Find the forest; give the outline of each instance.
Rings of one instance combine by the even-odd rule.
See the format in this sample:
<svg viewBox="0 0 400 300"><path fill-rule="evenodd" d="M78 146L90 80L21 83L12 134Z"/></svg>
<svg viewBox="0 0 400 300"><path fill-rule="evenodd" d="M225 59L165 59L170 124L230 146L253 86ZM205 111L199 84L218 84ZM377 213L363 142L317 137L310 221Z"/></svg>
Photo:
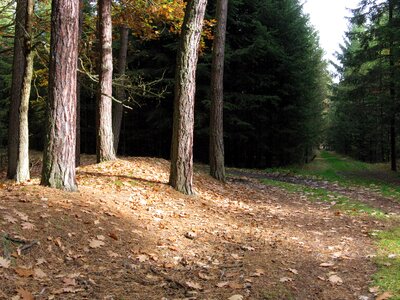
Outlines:
<svg viewBox="0 0 400 300"><path fill-rule="evenodd" d="M2 0L0 4L0 299L299 299L400 299L400 177L397 172L400 143L400 0L360 0L348 21L348 29L334 62L326 60L317 32L303 8L302 0Z"/></svg>

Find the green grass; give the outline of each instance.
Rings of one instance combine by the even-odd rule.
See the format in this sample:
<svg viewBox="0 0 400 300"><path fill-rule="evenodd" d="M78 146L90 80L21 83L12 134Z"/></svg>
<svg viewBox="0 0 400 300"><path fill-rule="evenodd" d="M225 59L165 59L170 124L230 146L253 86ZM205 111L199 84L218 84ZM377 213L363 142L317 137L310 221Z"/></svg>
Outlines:
<svg viewBox="0 0 400 300"><path fill-rule="evenodd" d="M379 286L382 291L389 291L393 294L392 300L400 300L400 228L396 228L388 231L379 232L377 236L378 240L378 251L376 261L378 268L378 272L374 276L374 285Z"/></svg>
<svg viewBox="0 0 400 300"><path fill-rule="evenodd" d="M334 203L332 208L340 210L352 215L366 214L382 218L386 216L386 214L380 210L371 207L365 204L358 201L353 200L336 192L331 191L321 188L309 187L304 185L284 182L268 179L264 179L261 181L265 184L279 187L291 193L300 193L306 196L310 201L317 202L321 202Z"/></svg>
<svg viewBox="0 0 400 300"><path fill-rule="evenodd" d="M389 179L398 179L399 175L390 171L387 165L383 164L372 164L358 161L327 151L321 151L317 157L312 163L304 165L295 165L288 168L275 168L265 170L268 172L277 173L298 175L310 178L324 180L337 183L343 186L361 186L366 187L387 197L391 197L400 202L400 186L391 183ZM381 178L374 178L373 174L382 174L382 177L387 177L387 179Z"/></svg>

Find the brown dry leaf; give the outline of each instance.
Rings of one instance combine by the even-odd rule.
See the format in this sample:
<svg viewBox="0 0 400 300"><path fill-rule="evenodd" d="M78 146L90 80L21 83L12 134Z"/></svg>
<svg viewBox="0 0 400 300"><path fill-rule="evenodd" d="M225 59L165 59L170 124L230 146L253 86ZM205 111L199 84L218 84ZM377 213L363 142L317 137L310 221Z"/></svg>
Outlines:
<svg viewBox="0 0 400 300"><path fill-rule="evenodd" d="M33 223L27 222L25 222L21 224L22 229L25 230L30 230L34 229L35 225Z"/></svg>
<svg viewBox="0 0 400 300"><path fill-rule="evenodd" d="M335 265L333 262L324 262L326 263L322 263L318 266L323 267L331 267Z"/></svg>
<svg viewBox="0 0 400 300"><path fill-rule="evenodd" d="M97 240L104 241L105 239L106 238L102 235L97 235L96 239L97 237Z"/></svg>
<svg viewBox="0 0 400 300"><path fill-rule="evenodd" d="M289 268L288 271L294 274L298 275L298 271L295 269Z"/></svg>
<svg viewBox="0 0 400 300"><path fill-rule="evenodd" d="M336 285L340 285L344 282L343 281L339 276L335 275L331 275L329 278L329 280L332 284Z"/></svg>
<svg viewBox="0 0 400 300"><path fill-rule="evenodd" d="M369 287L369 292L375 294L377 294L379 292L380 288L381 287L375 286L370 288Z"/></svg>
<svg viewBox="0 0 400 300"><path fill-rule="evenodd" d="M25 213L17 211L18 210L14 210L15 213L19 216L21 220L26 221L28 221L29 218L28 215L25 214Z"/></svg>
<svg viewBox="0 0 400 300"><path fill-rule="evenodd" d="M254 273L249 276L254 277L259 277L263 275L265 275L265 271L262 269L256 269Z"/></svg>
<svg viewBox="0 0 400 300"><path fill-rule="evenodd" d="M203 289L201 285L197 283L190 281L186 281L188 282L185 282L188 287L192 289L198 290L202 290Z"/></svg>
<svg viewBox="0 0 400 300"><path fill-rule="evenodd" d="M144 262L150 259L149 258L147 255L143 254L141 255L139 255L135 258L140 262Z"/></svg>
<svg viewBox="0 0 400 300"><path fill-rule="evenodd" d="M107 251L108 256L112 258L117 258L121 256L119 254L114 252L110 250Z"/></svg>
<svg viewBox="0 0 400 300"><path fill-rule="evenodd" d="M90 242L89 247L92 248L98 248L106 244L102 241L93 239Z"/></svg>
<svg viewBox="0 0 400 300"><path fill-rule="evenodd" d="M229 282L220 282L215 285L220 288L221 288L225 287L229 285Z"/></svg>
<svg viewBox="0 0 400 300"><path fill-rule="evenodd" d="M38 258L36 262L37 267L38 266L47 262L44 258Z"/></svg>
<svg viewBox="0 0 400 300"><path fill-rule="evenodd" d="M47 274L42 270L39 268L35 268L34 271L34 278L39 279L41 279L47 277Z"/></svg>
<svg viewBox="0 0 400 300"><path fill-rule="evenodd" d="M393 294L389 292L384 292L384 293L380 295L375 299L378 300L386 300L391 298L392 296L393 298Z"/></svg>
<svg viewBox="0 0 400 300"><path fill-rule="evenodd" d="M0 268L9 268L11 261L1 256L0 257Z"/></svg>
<svg viewBox="0 0 400 300"><path fill-rule="evenodd" d="M20 267L18 267L13 270L21 277L29 277L34 275L34 273L33 269L24 268Z"/></svg>
<svg viewBox="0 0 400 300"><path fill-rule="evenodd" d="M255 251L255 248L247 245L242 245L241 248L242 250L249 251Z"/></svg>
<svg viewBox="0 0 400 300"><path fill-rule="evenodd" d="M60 289L53 292L53 294L57 295L65 293L74 293L74 294L78 292L84 291L84 289L82 288L75 288L77 289L70 287L66 287L61 289Z"/></svg>
<svg viewBox="0 0 400 300"><path fill-rule="evenodd" d="M15 224L18 220L15 218L9 215L5 215L3 218L10 223Z"/></svg>
<svg viewBox="0 0 400 300"><path fill-rule="evenodd" d="M234 259L239 260L242 258L237 254L233 253L231 255Z"/></svg>
<svg viewBox="0 0 400 300"><path fill-rule="evenodd" d="M284 282L289 282L293 281L293 279L289 277L282 277L282 279L281 277L279 281L283 283Z"/></svg>
<svg viewBox="0 0 400 300"><path fill-rule="evenodd" d="M63 281L64 285L71 286L76 286L76 282L75 278L71 278L65 277L67 278L63 278Z"/></svg>
<svg viewBox="0 0 400 300"><path fill-rule="evenodd" d="M22 288L18 288L17 293L18 291L18 294L21 298L23 300L34 300L34 296L28 291Z"/></svg>
<svg viewBox="0 0 400 300"><path fill-rule="evenodd" d="M241 295L239 294L235 294L237 295L234 295L228 298L228 300L242 300L245 298Z"/></svg>
<svg viewBox="0 0 400 300"><path fill-rule="evenodd" d="M204 280L209 280L213 279L213 277L201 272L198 273L199 278L200 278Z"/></svg>
<svg viewBox="0 0 400 300"><path fill-rule="evenodd" d="M118 240L118 236L113 232L110 232L109 235L109 237L115 240Z"/></svg>
<svg viewBox="0 0 400 300"><path fill-rule="evenodd" d="M238 283L234 283L232 282L228 284L229 288L234 289L243 289L243 285Z"/></svg>

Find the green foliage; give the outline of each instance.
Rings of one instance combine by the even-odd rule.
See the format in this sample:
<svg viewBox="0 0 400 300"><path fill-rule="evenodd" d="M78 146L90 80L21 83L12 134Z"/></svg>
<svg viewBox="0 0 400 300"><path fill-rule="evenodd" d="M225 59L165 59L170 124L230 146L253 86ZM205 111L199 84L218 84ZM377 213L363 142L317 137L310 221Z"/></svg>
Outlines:
<svg viewBox="0 0 400 300"><path fill-rule="evenodd" d="M14 1L9 0L5 1L2 1L0 5L0 76L0 149L6 147L7 143L8 114L9 99L11 86L12 55L13 41L12 37L14 29L13 23Z"/></svg>
<svg viewBox="0 0 400 300"><path fill-rule="evenodd" d="M333 94L329 118L330 125L327 142L330 147L337 151L364 161L377 162L389 161L390 155L390 140L389 136L390 127L394 124L397 131L399 105L398 101L400 72L398 63L400 46L400 2L391 0L389 1L373 1L362 3L359 9L355 10L345 44L342 48L342 53L337 55L341 65L337 67L340 74L340 82L333 87ZM391 2L394 6L392 17L389 21L389 6Z"/></svg>

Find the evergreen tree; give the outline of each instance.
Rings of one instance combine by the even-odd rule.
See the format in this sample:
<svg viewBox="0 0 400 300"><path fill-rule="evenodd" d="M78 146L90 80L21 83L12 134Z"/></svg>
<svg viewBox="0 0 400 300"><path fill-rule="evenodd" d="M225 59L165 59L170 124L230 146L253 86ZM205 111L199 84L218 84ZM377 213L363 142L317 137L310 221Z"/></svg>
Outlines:
<svg viewBox="0 0 400 300"><path fill-rule="evenodd" d="M112 128L112 76L113 72L112 51L112 32L111 9L111 0L99 0L98 4L99 26L99 45L100 49L99 76L97 114L97 162L101 162L115 159L114 142Z"/></svg>
<svg viewBox="0 0 400 300"><path fill-rule="evenodd" d="M223 102L224 92L223 85L224 69L225 51L226 29L228 6L228 0L218 0L216 12L217 26L213 46L211 78L211 98L210 121L210 163L210 175L221 181L225 182L224 152L223 129Z"/></svg>
<svg viewBox="0 0 400 300"><path fill-rule="evenodd" d="M207 0L191 0L187 3L178 52L175 82L174 119L171 152L171 159L170 184L176 189L181 192L189 195L193 194L193 188L192 184L193 174L193 147L194 113L194 101L196 86L196 72L201 32L206 8Z"/></svg>
<svg viewBox="0 0 400 300"><path fill-rule="evenodd" d="M78 47L79 17L79 2L72 0L52 0L52 20L51 37L49 79L49 98L47 112L47 138L45 144L41 184L44 185L69 191L74 191L77 189L75 176L76 122L76 93L77 71Z"/></svg>

